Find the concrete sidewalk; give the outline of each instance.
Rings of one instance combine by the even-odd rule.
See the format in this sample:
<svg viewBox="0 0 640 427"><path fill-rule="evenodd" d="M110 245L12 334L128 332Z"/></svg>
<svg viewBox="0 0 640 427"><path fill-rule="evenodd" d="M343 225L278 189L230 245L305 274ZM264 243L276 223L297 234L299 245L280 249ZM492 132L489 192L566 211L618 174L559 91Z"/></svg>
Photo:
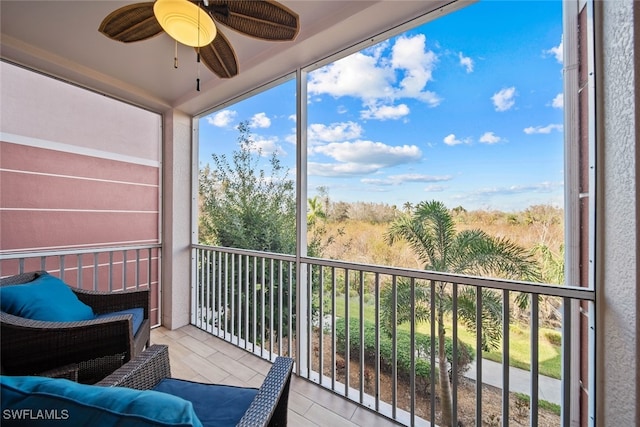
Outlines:
<svg viewBox="0 0 640 427"><path fill-rule="evenodd" d="M550 377L538 375L539 388L539 399L560 405L561 403L561 381ZM509 368L509 388L511 392L517 392L530 395L530 384L531 376L529 371L513 367ZM482 382L500 389L502 389L502 364L485 359L482 359ZM470 368L463 376L476 381L476 361L471 363Z"/></svg>

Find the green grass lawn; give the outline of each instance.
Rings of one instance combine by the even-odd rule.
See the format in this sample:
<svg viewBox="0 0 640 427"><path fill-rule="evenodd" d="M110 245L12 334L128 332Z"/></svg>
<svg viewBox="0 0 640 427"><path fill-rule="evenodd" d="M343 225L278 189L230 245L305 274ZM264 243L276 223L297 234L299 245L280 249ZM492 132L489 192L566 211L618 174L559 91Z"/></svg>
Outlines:
<svg viewBox="0 0 640 427"><path fill-rule="evenodd" d="M530 370L530 336L528 328L513 323L510 327L510 338L509 342L510 352L510 366ZM546 333L551 330L541 328L539 343L539 373L543 375L560 379L561 365L561 351L560 346L552 344L546 337ZM460 325L458 329L458 336L461 341L475 348L476 336ZM359 316L359 297L350 298L349 309L349 317L357 320ZM497 351L483 352L483 357L496 362L502 362L502 341ZM365 320L375 322L375 305L364 303L364 314ZM344 298L337 298L336 305L336 315L344 318ZM431 333L430 323L418 323L415 331L427 334ZM448 334L452 335L451 322L449 318L446 328ZM403 324L398 327L409 332L410 324Z"/></svg>

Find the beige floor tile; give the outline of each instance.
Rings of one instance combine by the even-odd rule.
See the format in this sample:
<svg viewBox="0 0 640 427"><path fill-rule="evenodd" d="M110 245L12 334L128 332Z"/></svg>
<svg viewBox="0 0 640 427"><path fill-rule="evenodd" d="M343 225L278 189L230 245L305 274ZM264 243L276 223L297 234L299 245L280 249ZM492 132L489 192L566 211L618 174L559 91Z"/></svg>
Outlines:
<svg viewBox="0 0 640 427"><path fill-rule="evenodd" d="M269 362L193 326L189 325L175 330L171 330L161 327L151 330L151 343L168 345L171 363L172 376L197 382L225 384L238 386L259 387L271 366ZM293 376L289 399L289 425L296 427L319 426L338 427L393 426L398 425L361 407L312 382Z"/></svg>

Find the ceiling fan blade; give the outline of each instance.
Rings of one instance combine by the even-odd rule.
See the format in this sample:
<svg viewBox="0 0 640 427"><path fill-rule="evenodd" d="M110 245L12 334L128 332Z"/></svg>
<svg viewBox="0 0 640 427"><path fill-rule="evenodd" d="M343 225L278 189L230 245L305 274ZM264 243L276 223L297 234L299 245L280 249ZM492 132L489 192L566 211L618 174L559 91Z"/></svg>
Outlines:
<svg viewBox="0 0 640 427"><path fill-rule="evenodd" d="M145 2L125 6L116 10L105 17L99 27L99 31L114 40L129 43L144 40L152 37L162 32L163 30L154 15L153 6L153 2Z"/></svg>
<svg viewBox="0 0 640 427"><path fill-rule="evenodd" d="M216 36L212 43L199 49L201 59L210 70L221 78L230 78L238 74L238 65L235 53L229 42L223 34L219 30Z"/></svg>
<svg viewBox="0 0 640 427"><path fill-rule="evenodd" d="M295 39L299 30L299 20L298 15L278 2L271 0L264 0L260 1L254 0L241 1L225 0L209 0L209 6L202 6L211 13L215 20L233 29L250 36L261 39L275 41L287 41Z"/></svg>

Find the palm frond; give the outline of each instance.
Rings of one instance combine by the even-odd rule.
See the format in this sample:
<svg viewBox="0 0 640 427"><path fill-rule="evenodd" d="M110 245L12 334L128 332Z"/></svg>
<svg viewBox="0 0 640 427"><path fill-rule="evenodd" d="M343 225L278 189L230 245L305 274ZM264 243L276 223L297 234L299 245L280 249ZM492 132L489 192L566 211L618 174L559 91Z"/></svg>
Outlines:
<svg viewBox="0 0 640 427"><path fill-rule="evenodd" d="M481 292L482 299L481 304L481 338L483 351L488 351L497 348L502 337L502 302L499 294L495 291L489 289L483 288ZM477 300L477 291L475 287L465 286L458 292L458 318L470 332L476 333L477 329L477 318L476 314Z"/></svg>

